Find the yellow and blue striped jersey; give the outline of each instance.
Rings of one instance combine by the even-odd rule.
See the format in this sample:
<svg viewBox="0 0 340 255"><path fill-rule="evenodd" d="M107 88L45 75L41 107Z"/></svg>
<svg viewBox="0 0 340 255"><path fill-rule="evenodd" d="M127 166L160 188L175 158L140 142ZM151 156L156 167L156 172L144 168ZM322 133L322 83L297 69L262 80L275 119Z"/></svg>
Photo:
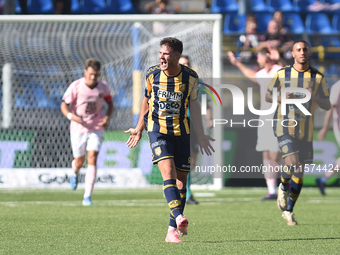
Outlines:
<svg viewBox="0 0 340 255"><path fill-rule="evenodd" d="M311 100L303 105L312 115L305 115L294 105L286 105L286 115L281 115L281 104L279 104L273 118L278 120L273 122L274 133L278 137L287 134L295 138L306 141L312 141L313 135L313 116L317 105L314 100ZM292 65L281 68L276 74L268 86L267 94L268 93L272 94L273 88L277 88L278 92L283 88L292 87L296 87L303 88L312 87L313 94L325 99L329 99L329 90L326 86L326 81L323 74L311 66L306 70L298 70ZM304 97L305 94L295 93L295 98Z"/></svg>
<svg viewBox="0 0 340 255"><path fill-rule="evenodd" d="M159 64L149 68L146 73L145 86L145 95L148 99L149 110L144 117L145 127L148 132L157 132L172 135L179 136L182 134L190 134L189 123L187 116L188 102L197 100L198 95L197 94L198 76L195 71L185 66L181 65L181 71L175 76L167 76L160 68Z"/></svg>

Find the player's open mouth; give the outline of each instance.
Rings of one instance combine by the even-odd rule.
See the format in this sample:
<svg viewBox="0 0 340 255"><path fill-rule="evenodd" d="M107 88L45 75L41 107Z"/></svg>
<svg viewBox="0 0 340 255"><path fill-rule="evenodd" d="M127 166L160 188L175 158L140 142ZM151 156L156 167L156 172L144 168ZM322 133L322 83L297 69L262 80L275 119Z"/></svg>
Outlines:
<svg viewBox="0 0 340 255"><path fill-rule="evenodd" d="M166 61L162 60L161 61L161 66L166 67L167 63Z"/></svg>

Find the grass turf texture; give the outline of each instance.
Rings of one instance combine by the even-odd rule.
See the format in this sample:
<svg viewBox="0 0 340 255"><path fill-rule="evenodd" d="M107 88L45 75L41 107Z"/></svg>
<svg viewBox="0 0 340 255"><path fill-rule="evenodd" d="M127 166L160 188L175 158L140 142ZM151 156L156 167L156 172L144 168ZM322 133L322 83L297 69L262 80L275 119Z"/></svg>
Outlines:
<svg viewBox="0 0 340 255"><path fill-rule="evenodd" d="M160 187L154 189L124 190L96 190L93 196L94 207L81 207L82 191L54 190L0 190L0 254L146 254L255 254L271 253L296 254L337 254L340 249L340 188L327 188L327 197L322 197L316 188L304 188L294 210L299 226L287 226L276 205L276 201L262 201L258 199L266 193L266 189L230 188L219 191L196 191L202 193L215 193L214 197L199 197L200 205L186 205L185 214L189 218L188 236L183 237L183 244L171 244L164 241L167 229L169 212Z"/></svg>

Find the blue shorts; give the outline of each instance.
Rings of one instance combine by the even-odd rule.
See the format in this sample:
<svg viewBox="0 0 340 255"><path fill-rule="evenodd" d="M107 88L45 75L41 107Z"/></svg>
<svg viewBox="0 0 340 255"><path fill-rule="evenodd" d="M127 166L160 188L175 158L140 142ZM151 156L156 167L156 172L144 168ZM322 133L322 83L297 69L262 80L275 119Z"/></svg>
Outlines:
<svg viewBox="0 0 340 255"><path fill-rule="evenodd" d="M184 134L180 136L169 135L156 132L148 132L149 140L152 153L152 160L153 164L156 164L160 161L164 159L173 158L175 165L177 170L185 172L190 172L190 134Z"/></svg>
<svg viewBox="0 0 340 255"><path fill-rule="evenodd" d="M285 135L278 137L278 143L282 154L282 158L284 158L290 155L297 154L298 154L299 158L299 163L303 164L308 163L312 163L313 161L313 146L312 142L305 141L297 139L289 135Z"/></svg>

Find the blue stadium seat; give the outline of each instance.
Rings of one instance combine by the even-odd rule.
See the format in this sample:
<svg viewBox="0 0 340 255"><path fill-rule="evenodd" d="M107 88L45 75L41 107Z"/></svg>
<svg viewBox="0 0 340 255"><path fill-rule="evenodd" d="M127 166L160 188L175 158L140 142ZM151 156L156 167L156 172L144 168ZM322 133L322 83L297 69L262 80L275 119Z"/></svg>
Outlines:
<svg viewBox="0 0 340 255"><path fill-rule="evenodd" d="M290 1L291 0L267 0L267 5L273 9L274 11L279 10L283 12L291 12L296 10Z"/></svg>
<svg viewBox="0 0 340 255"><path fill-rule="evenodd" d="M305 30L303 21L299 13L285 13L284 16L284 24L289 28L289 32L296 34L300 34L304 33Z"/></svg>
<svg viewBox="0 0 340 255"><path fill-rule="evenodd" d="M80 2L80 6L83 13L86 14L103 14L107 13L106 3L105 0L81 0Z"/></svg>
<svg viewBox="0 0 340 255"><path fill-rule="evenodd" d="M22 14L22 10L20 4L18 0L15 0L15 13L18 14Z"/></svg>
<svg viewBox="0 0 340 255"><path fill-rule="evenodd" d="M332 28L329 20L327 15L324 13L310 13L308 14L307 14L305 23L306 31L309 34L317 33L326 34L330 34L334 32Z"/></svg>
<svg viewBox="0 0 340 255"><path fill-rule="evenodd" d="M53 5L52 0L28 0L27 3L27 10L29 14L54 14L55 10Z"/></svg>
<svg viewBox="0 0 340 255"><path fill-rule="evenodd" d="M245 33L246 16L244 15L239 15L236 13L229 13L231 14L227 14L224 21L224 28L223 30L224 34L243 33Z"/></svg>
<svg viewBox="0 0 340 255"><path fill-rule="evenodd" d="M308 9L309 4L310 5L312 5L317 1L315 0L293 0L293 6L296 8L294 9L298 12L305 13L311 12Z"/></svg>
<svg viewBox="0 0 340 255"><path fill-rule="evenodd" d="M272 18L272 14L270 13L258 13L254 16L256 16L257 22L257 29L256 27L257 32L261 33L265 33L267 30L268 24L269 22Z"/></svg>
<svg viewBox="0 0 340 255"><path fill-rule="evenodd" d="M71 13L74 14L78 14L82 13L79 2L79 0L71 0Z"/></svg>
<svg viewBox="0 0 340 255"><path fill-rule="evenodd" d="M109 13L118 14L135 14L136 12L131 0L109 0L107 1L107 5L109 12Z"/></svg>
<svg viewBox="0 0 340 255"><path fill-rule="evenodd" d="M273 10L266 4L264 0L252 0L251 5L252 3L252 5L251 9L253 13L262 12L268 12Z"/></svg>
<svg viewBox="0 0 340 255"><path fill-rule="evenodd" d="M211 12L214 13L223 13L238 12L238 5L236 0L212 0L211 7Z"/></svg>
<svg viewBox="0 0 340 255"><path fill-rule="evenodd" d="M334 14L333 18L332 19L332 29L336 32L338 32L336 33L340 32L340 14Z"/></svg>

